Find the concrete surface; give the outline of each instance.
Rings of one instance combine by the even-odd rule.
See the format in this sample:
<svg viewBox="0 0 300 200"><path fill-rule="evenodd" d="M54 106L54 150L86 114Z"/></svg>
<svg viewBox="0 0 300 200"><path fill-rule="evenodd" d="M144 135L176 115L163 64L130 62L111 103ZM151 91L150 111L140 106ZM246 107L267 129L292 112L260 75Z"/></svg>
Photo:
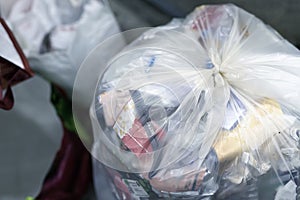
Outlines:
<svg viewBox="0 0 300 200"><path fill-rule="evenodd" d="M43 179L48 171L57 150L60 144L62 133L60 123L50 102L50 88L48 83L37 76L36 77L21 84L14 87L13 90L15 98L15 107L10 111L6 111L0 110L0 196L0 200L19 200L23 199L27 196L34 196L39 192Z"/></svg>

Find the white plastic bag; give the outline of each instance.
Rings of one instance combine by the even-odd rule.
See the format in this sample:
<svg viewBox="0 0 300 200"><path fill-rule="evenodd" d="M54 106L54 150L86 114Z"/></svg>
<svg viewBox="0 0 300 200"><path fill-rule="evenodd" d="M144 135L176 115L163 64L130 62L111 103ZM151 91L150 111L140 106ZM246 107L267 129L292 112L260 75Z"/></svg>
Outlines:
<svg viewBox="0 0 300 200"><path fill-rule="evenodd" d="M119 29L114 17L107 4L97 0L15 0L10 2L1 1L1 14L9 25L29 60L31 69L49 81L62 88L71 96L74 78L81 63L90 51L107 37L116 33ZM2 158L1 170L3 179L0 183L1 187L1 198L20 199L30 195L35 196L42 186L42 182L58 147L62 132L59 121L49 101L49 84L37 77L30 82L20 85L14 90L16 98L16 105L10 113L1 112L1 120L3 144L3 148L10 151L10 156ZM102 53L102 58L106 57L115 50L111 49ZM4 157L8 151L2 151ZM19 119L16 126L14 119ZM14 142L17 138L19 143Z"/></svg>
<svg viewBox="0 0 300 200"><path fill-rule="evenodd" d="M16 2L7 19L10 23L13 31L29 59L30 65L34 71L47 79L63 88L71 96L74 80L78 69L84 59L92 49L106 38L118 32L118 26L108 6L101 1L95 0L81 0L77 1L69 0L42 0L21 0Z"/></svg>

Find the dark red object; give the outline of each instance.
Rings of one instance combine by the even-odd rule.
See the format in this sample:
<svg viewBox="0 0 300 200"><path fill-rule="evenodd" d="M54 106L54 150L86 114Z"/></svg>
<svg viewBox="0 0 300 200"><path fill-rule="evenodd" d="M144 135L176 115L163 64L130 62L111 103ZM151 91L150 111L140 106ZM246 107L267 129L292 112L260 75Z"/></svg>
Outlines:
<svg viewBox="0 0 300 200"><path fill-rule="evenodd" d="M89 186L92 182L91 156L84 146L76 133L68 130L64 126L63 140L60 148L57 153L51 168L45 179L40 193L36 199L39 200L79 200L86 192ZM11 109L13 106L14 100L11 88L12 86L29 78L33 75L26 58L15 38L3 19L0 18L0 24L6 32L22 62L23 66L18 66L9 60L11 58L0 57L0 108L7 110ZM61 96L64 96L64 92L60 91ZM64 120L62 116L60 116L62 121ZM71 109L67 111L71 113Z"/></svg>
<svg viewBox="0 0 300 200"><path fill-rule="evenodd" d="M4 29L9 37L21 60L24 67L24 69L23 69L19 66L16 65L9 60L11 58L7 58L0 56L0 108L7 110L11 109L13 106L14 101L13 94L11 89L11 85L12 86L33 76L33 74L30 68L27 60L25 56L18 43L13 34L2 18L0 18L0 24ZM5 94L2 93L6 90Z"/></svg>
<svg viewBox="0 0 300 200"><path fill-rule="evenodd" d="M91 160L90 153L86 149L77 135L77 134L64 129L63 140L60 149L56 155L55 159L49 172L45 179L42 189L36 200L80 200L87 190L89 186L92 182L91 164Z"/></svg>

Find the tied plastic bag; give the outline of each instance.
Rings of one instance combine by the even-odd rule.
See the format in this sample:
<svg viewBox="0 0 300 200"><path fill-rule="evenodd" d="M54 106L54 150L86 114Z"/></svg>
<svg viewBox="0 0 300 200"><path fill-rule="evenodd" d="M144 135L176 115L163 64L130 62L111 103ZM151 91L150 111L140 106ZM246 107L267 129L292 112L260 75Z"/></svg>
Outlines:
<svg viewBox="0 0 300 200"><path fill-rule="evenodd" d="M14 85L29 78L33 75L32 71L30 70L28 62L24 54L16 40L13 34L5 22L1 17L0 20L0 41L1 45L0 50L0 108L3 109L8 110L12 108L14 100L11 88Z"/></svg>
<svg viewBox="0 0 300 200"><path fill-rule="evenodd" d="M118 26L109 7L99 0L18 0L11 9L7 19L20 44L29 60L31 67L35 72L64 89L70 97L72 92L74 80L78 69L84 59L90 51L107 37L119 32Z"/></svg>
<svg viewBox="0 0 300 200"><path fill-rule="evenodd" d="M292 172L300 167L299 130L300 93L297 87L300 83L300 52L271 28L252 15L233 5L200 6L184 19L174 21L168 25L156 28L146 32L115 56L108 64L104 73L100 75L94 103L91 108L91 115L94 132L94 142L93 155L107 166L98 168L98 173L105 174L111 178L111 183L117 199L158 199L162 198L205 199L216 198L255 199L259 198L258 180L271 169L275 171L275 175L282 184L290 180L296 182ZM290 174L287 181L281 174ZM275 194L275 190L269 192Z"/></svg>

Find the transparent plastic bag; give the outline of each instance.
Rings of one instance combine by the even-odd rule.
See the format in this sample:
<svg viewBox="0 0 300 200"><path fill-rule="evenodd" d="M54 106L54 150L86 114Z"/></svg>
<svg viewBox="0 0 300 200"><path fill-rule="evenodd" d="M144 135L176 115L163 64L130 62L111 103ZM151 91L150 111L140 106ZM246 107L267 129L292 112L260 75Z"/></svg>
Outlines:
<svg viewBox="0 0 300 200"><path fill-rule="evenodd" d="M299 131L300 92L297 87L300 83L300 52L271 28L249 13L231 4L204 6L199 7L184 19L148 31L126 47L108 63L106 71L100 76L94 102L91 108L91 115L94 133L93 155L106 166L101 170L107 170L117 199L213 199L227 199L231 197L237 199L258 199L260 190L256 184L263 175L273 169L280 184L285 184L289 181L298 182L292 172L300 168ZM290 175L288 179L283 178L282 174ZM270 191L271 196L275 197L275 191Z"/></svg>

